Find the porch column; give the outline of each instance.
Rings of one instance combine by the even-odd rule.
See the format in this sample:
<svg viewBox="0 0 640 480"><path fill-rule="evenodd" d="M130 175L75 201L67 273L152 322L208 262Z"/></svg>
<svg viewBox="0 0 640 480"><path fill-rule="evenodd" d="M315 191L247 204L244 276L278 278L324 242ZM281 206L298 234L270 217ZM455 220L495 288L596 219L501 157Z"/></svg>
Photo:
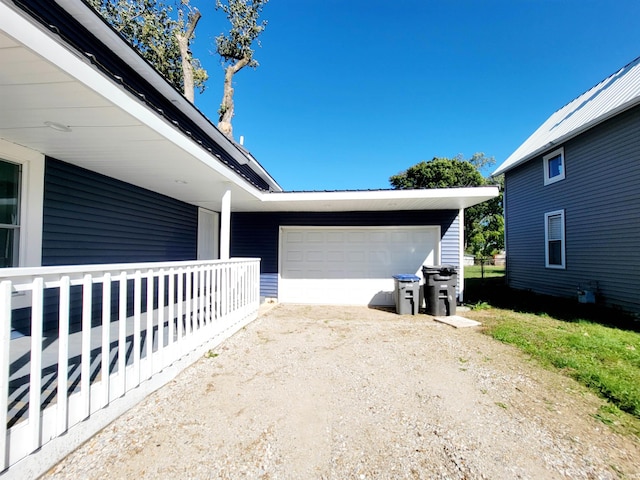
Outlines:
<svg viewBox="0 0 640 480"><path fill-rule="evenodd" d="M222 197L220 223L220 260L226 260L230 258L230 227L231 205L231 190L226 190Z"/></svg>
<svg viewBox="0 0 640 480"><path fill-rule="evenodd" d="M465 231L464 227L465 223L465 212L462 207L459 211L459 261L458 274L459 296L459 301L462 303L464 300L464 259L465 243L464 241Z"/></svg>

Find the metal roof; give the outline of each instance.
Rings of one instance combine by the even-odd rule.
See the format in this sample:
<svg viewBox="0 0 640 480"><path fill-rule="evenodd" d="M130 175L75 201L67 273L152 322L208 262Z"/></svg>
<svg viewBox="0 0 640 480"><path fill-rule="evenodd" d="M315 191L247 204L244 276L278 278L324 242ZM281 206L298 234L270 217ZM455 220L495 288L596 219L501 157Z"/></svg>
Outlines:
<svg viewBox="0 0 640 480"><path fill-rule="evenodd" d="M493 175L501 174L538 156L545 152L628 109L640 104L640 56L633 61L616 72L551 115L533 134L494 171Z"/></svg>

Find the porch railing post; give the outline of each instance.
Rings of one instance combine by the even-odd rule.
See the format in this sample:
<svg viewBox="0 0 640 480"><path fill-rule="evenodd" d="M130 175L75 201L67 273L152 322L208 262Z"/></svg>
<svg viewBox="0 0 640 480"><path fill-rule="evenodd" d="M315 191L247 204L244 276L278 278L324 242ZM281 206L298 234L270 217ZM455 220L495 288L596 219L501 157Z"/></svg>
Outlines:
<svg viewBox="0 0 640 480"><path fill-rule="evenodd" d="M101 368L102 398L101 404L103 407L109 404L110 398L110 366L110 349L111 317L111 273L107 272L103 277L102 294L102 327L101 350Z"/></svg>
<svg viewBox="0 0 640 480"><path fill-rule="evenodd" d="M2 471L8 466L6 461L7 441L7 423L9 396L10 345L11 331L11 297L12 281L5 280L0 283L0 360L2 363L0 371L0 466Z"/></svg>
<svg viewBox="0 0 640 480"><path fill-rule="evenodd" d="M70 279L67 274L61 278L59 294L58 339L58 363L57 386L57 414L58 420L57 429L58 435L64 434L68 427L68 388L69 336L69 319L70 297Z"/></svg>
<svg viewBox="0 0 640 480"><path fill-rule="evenodd" d="M40 446L41 430L41 420L40 413L41 409L42 363L43 331L43 299L44 283L42 277L36 277L33 282L31 320L31 352L30 365L28 418L30 434L29 437L30 452L37 450Z"/></svg>

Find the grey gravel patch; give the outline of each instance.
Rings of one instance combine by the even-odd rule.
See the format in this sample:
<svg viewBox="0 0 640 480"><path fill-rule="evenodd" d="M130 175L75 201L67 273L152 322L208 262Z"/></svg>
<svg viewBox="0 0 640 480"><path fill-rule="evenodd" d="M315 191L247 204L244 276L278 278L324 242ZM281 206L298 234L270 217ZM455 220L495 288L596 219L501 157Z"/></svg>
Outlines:
<svg viewBox="0 0 640 480"><path fill-rule="evenodd" d="M203 358L99 433L49 472L45 479L170 479L393 480L397 479L452 480L507 480L522 479L595 480L640 479L640 440L620 436L592 417L603 402L566 377L538 368L516 350L472 329L462 332L438 323L426 329L424 318L356 307L278 305L215 349L216 355Z"/></svg>

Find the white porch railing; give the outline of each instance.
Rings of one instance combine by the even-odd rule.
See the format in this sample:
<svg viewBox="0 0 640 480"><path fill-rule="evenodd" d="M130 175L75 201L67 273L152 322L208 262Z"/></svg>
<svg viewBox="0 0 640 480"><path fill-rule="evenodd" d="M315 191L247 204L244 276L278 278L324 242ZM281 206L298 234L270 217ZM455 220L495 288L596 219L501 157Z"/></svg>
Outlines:
<svg viewBox="0 0 640 480"><path fill-rule="evenodd" d="M0 469L5 475L21 477L37 476L59 458L28 463L32 453L58 441L52 456L62 458L74 443L84 441L73 434L74 426L84 429L87 438L125 410L121 405L139 401L141 391L152 391L168 381L191 362L184 359L211 347L212 341L225 338L256 318L259 305L259 259L232 259L223 261L184 262L2 269L0 273L0 424ZM100 417L92 431L86 428L93 416ZM153 384L155 377L167 376L168 371L173 372L158 385ZM74 441L59 441L60 435ZM18 326L20 317L27 320ZM112 408L114 415L104 414Z"/></svg>

